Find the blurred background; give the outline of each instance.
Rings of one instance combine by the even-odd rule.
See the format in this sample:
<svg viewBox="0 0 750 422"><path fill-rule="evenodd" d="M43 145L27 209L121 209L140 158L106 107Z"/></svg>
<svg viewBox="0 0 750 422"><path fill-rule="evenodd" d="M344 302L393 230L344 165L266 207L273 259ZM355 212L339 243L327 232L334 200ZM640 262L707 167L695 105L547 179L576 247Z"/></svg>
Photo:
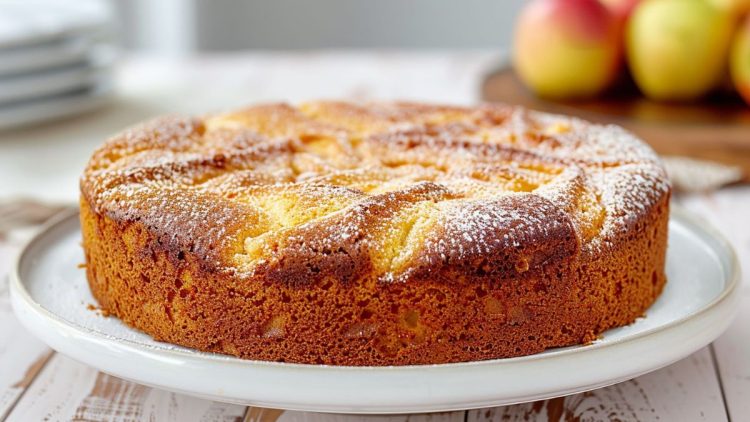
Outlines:
<svg viewBox="0 0 750 422"><path fill-rule="evenodd" d="M298 102L312 99L411 100L463 104L497 101L523 105L531 108L580 116L598 122L621 124L641 136L666 157L668 165L693 178L680 185L696 191L745 180L750 169L750 109L741 95L750 103L750 24L746 16L750 0L466 0L461 2L425 0L315 0L239 1L231 0L0 0L0 227L2 223L3 204L28 203L59 206L75 204L78 194L77 179L92 151L110 135L140 121L165 113L203 114L259 102L276 101Z"/></svg>
<svg viewBox="0 0 750 422"><path fill-rule="evenodd" d="M510 44L514 19L525 1L521 0L488 1L484 0L468 0L459 2L442 0L393 0L371 1L318 0L314 1L294 0L267 1L205 0L167 0L158 2L145 0L116 0L113 4L123 46L130 49L158 52L168 54L183 54L195 51L216 51L258 49L382 48L445 49L507 48Z"/></svg>
<svg viewBox="0 0 750 422"><path fill-rule="evenodd" d="M472 0L462 2L419 0L405 1L283 0L279 1L139 0L1 0L0 5L0 203L22 200L55 204L75 203L78 176L94 148L111 134L144 119L166 113L205 113L263 101L302 101L315 98L384 99L406 99L470 104L479 101L480 76L503 60L511 42L514 19L524 1L518 0L495 2Z"/></svg>

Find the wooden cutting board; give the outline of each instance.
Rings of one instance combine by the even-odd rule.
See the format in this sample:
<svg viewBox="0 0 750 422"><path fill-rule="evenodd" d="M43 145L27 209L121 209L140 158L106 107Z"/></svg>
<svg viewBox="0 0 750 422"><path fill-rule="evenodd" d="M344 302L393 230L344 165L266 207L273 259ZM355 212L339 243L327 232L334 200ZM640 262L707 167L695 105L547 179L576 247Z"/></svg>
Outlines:
<svg viewBox="0 0 750 422"><path fill-rule="evenodd" d="M481 92L483 100L516 104L543 111L573 115L595 122L618 124L630 130L648 142L660 154L686 156L740 166L744 170L745 181L750 181L750 108L734 93L717 94L699 103L677 104L668 104L653 102L641 96L631 81L624 81L618 85L619 89L597 99L573 101L552 101L538 98L525 88L510 68L505 67L493 72L484 79Z"/></svg>

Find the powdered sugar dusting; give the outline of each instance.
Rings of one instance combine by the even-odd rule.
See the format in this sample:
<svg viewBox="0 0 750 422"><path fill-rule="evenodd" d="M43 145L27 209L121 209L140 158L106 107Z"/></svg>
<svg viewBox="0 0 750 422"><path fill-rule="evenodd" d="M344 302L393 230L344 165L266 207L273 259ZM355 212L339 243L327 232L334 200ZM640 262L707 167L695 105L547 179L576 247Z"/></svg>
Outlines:
<svg viewBox="0 0 750 422"><path fill-rule="evenodd" d="M670 188L664 171L653 151L629 133L616 126L597 126L577 119L534 112L515 107L492 105L469 108L403 103L356 105L346 103L318 102L295 107L287 105L267 105L200 119L162 118L122 133L95 152L81 180L82 195L95 211L122 221L139 221L172 244L195 251L213 266L251 275L279 264L280 256L325 256L316 265L346 265L353 275L366 262L385 281L406 279L417 268L473 262L501 261L510 256L519 270L557 256L600 253L669 194ZM534 255L520 258L507 251L534 244Z"/></svg>

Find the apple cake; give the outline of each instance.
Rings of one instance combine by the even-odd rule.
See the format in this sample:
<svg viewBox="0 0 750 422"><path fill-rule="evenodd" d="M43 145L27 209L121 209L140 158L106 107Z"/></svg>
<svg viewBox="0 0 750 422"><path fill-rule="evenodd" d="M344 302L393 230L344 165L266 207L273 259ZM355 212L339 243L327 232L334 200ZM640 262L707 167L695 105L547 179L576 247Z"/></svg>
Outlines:
<svg viewBox="0 0 750 422"><path fill-rule="evenodd" d="M665 286L665 257L671 187L657 156L648 146L620 127L596 125L578 119L496 104L465 107L404 103L313 102L299 105L267 104L200 118L162 117L110 138L91 158L81 179L80 213L89 287L103 310L160 341L254 360L339 365L402 365L459 362L528 355L555 347L589 343L605 330L631 323L645 312Z"/></svg>

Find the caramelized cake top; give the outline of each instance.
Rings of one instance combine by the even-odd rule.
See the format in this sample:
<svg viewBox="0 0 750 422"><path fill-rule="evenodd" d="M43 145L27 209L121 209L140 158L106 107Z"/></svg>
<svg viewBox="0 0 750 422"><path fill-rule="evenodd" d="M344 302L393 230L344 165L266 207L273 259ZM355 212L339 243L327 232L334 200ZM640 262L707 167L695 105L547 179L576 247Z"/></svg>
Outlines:
<svg viewBox="0 0 750 422"><path fill-rule="evenodd" d="M665 173L652 149L619 127L595 125L573 118L540 113L505 105L458 107L403 103L356 104L339 102L316 102L299 105L269 104L201 118L162 117L115 136L93 154L81 180L82 195L94 211L125 223L139 221L160 237L170 251L189 250L201 258L206 268L301 285L330 275L345 282L368 276L381 282L400 282L428 276L435 270L450 268L453 275L478 274L508 279L550 260L592 256L605 251L671 190Z"/></svg>

